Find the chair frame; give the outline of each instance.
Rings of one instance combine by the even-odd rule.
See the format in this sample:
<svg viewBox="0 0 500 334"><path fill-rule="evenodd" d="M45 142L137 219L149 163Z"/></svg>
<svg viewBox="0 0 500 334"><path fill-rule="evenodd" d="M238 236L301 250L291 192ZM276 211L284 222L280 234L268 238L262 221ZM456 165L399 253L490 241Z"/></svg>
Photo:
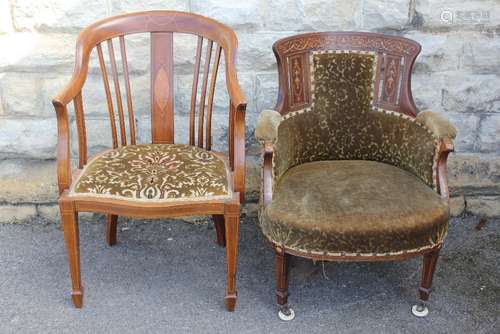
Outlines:
<svg viewBox="0 0 500 334"><path fill-rule="evenodd" d="M422 47L417 42L401 37L395 37L374 33L352 32L316 32L296 35L279 40L272 47L277 60L279 76L279 90L276 110L282 115L307 107L311 101L309 62L308 53L317 50L358 50L375 52L379 55L375 79L374 106L416 117L417 111L411 92L411 75L413 64ZM277 287L276 292L278 306L282 309L288 309L288 278L289 256L297 256L318 261L363 262L404 260L412 257L423 256L422 276L419 289L420 306L425 307L425 302L429 299L433 276L442 244L425 250L387 255L336 256L306 253L287 248L279 244L272 243L276 260L275 266ZM274 146L272 142L265 142L262 151L263 160L262 169L262 203L265 208L272 200ZM447 155L454 150L453 142L446 138L440 139L437 166L437 190L441 197L449 199L447 171ZM386 68L387 75L383 74L382 65Z"/></svg>
<svg viewBox="0 0 500 334"><path fill-rule="evenodd" d="M65 88L54 97L53 103L57 116L58 132L57 155L57 170L59 190L59 204L67 250L72 286L71 296L75 307L80 308L83 302L83 289L80 271L78 212L94 212L107 214L106 242L110 245L116 244L117 222L118 215L139 218L158 218L203 215L213 215L217 236L217 243L226 248L227 264L227 281L225 303L228 310L233 311L236 304L236 272L240 203L244 201L245 185L245 97L239 86L236 69L237 38L232 29L216 21L196 14L172 11L151 11L125 14L100 20L82 30L77 39L75 68L72 78ZM151 202L96 198L87 196L69 195L70 187L87 162L87 141L83 105L82 90L87 76L91 51L97 48L107 98L114 148L119 146L113 107L106 68L102 55L101 43L108 43L117 103L122 147L127 145L124 116L112 39L119 38L130 123L130 145L135 145L135 130L125 49L124 36L136 33L151 33L151 53L152 143L173 143L174 134L173 117L173 33L186 33L198 36L193 93L191 97L190 130L189 143L195 146L195 113L196 95L203 39L208 40L207 52L208 62L205 66L198 127L198 146L203 148L204 111L212 47L217 43L214 63L215 69L210 82L206 126L205 148L211 151L211 117L216 75L221 54L224 54L227 89L230 100L228 134L230 177L234 190L232 198L225 200L201 200L170 202ZM68 115L68 106L72 101L74 105L78 137L78 169L71 171L70 121Z"/></svg>

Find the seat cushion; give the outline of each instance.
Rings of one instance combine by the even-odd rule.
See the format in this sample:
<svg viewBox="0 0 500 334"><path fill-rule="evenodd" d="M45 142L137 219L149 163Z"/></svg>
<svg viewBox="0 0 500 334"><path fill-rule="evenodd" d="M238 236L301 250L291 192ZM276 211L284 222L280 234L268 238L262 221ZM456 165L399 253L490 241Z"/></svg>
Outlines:
<svg viewBox="0 0 500 334"><path fill-rule="evenodd" d="M194 146L173 144L148 144L144 145L135 145L122 147L108 151L89 162L73 185L69 195L81 195L144 201L160 201L201 200L230 198L232 193L229 170L224 160L214 153Z"/></svg>
<svg viewBox="0 0 500 334"><path fill-rule="evenodd" d="M275 187L272 202L261 212L261 226L264 233L272 242L297 251L336 256L343 255L387 255L420 250L432 247L442 242L446 234L449 211L447 201L412 174L391 165L372 161L344 160L346 161L325 161L306 163L290 169L284 174Z"/></svg>

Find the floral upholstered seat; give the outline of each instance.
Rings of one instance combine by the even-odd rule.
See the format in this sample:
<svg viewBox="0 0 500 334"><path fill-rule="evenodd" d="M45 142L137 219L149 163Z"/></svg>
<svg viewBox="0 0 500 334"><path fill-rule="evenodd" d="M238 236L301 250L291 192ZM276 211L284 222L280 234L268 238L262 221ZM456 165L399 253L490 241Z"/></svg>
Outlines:
<svg viewBox="0 0 500 334"><path fill-rule="evenodd" d="M232 194L229 180L230 174L224 160L213 152L195 146L172 144L144 144L127 146L108 151L98 156L86 166L72 187L70 195L75 196L95 196L99 197L143 201L171 201L230 198Z"/></svg>

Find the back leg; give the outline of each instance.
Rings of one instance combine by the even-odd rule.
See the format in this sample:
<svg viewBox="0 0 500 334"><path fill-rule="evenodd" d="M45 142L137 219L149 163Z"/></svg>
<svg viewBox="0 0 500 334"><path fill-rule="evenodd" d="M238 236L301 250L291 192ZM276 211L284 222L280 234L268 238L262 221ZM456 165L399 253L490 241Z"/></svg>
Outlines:
<svg viewBox="0 0 500 334"><path fill-rule="evenodd" d="M109 246L112 246L116 244L117 240L117 230L118 216L109 214L107 216L106 237L106 241Z"/></svg>
<svg viewBox="0 0 500 334"><path fill-rule="evenodd" d="M217 237L217 244L221 246L221 247L225 247L226 246L226 242L225 225L224 215L213 215L214 226L215 226Z"/></svg>
<svg viewBox="0 0 500 334"><path fill-rule="evenodd" d="M294 319L295 313L293 309L289 307L288 302L288 279L289 263L290 255L286 254L281 247L275 247L276 267L276 278L277 286L276 293L278 308L278 315L281 320L285 321L289 321Z"/></svg>

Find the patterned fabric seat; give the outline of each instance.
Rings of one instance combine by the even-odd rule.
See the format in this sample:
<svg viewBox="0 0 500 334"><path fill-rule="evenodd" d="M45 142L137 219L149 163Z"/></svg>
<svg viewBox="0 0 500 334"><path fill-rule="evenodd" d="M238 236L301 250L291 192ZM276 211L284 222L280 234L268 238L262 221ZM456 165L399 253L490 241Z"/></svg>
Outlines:
<svg viewBox="0 0 500 334"><path fill-rule="evenodd" d="M70 196L86 196L143 201L181 201L231 198L232 194L230 178L230 172L225 161L215 153L194 146L174 144L145 144L126 146L105 152L88 163L71 188Z"/></svg>

